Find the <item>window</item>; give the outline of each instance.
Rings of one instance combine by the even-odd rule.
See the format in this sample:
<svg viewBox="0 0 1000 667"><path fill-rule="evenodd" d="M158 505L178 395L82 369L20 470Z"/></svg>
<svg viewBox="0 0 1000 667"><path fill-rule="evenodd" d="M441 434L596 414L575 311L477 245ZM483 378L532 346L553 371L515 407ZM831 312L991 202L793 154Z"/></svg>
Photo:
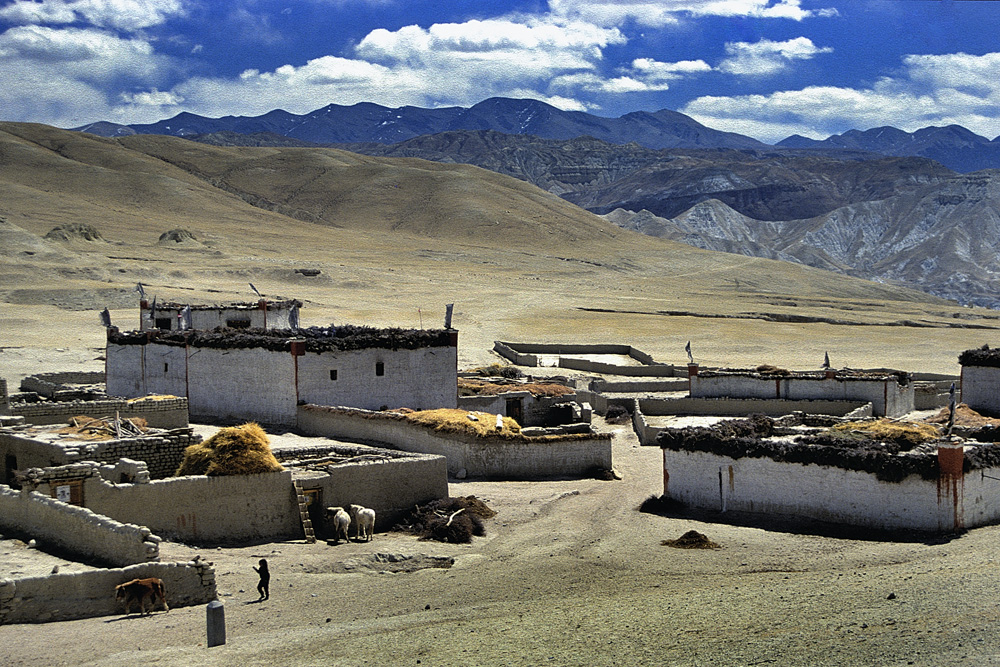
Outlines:
<svg viewBox="0 0 1000 667"><path fill-rule="evenodd" d="M172 325L173 317L157 317L155 320L155 328L163 330L170 330Z"/></svg>
<svg viewBox="0 0 1000 667"><path fill-rule="evenodd" d="M245 329L250 328L251 322L247 319L227 319L226 325L228 328Z"/></svg>
<svg viewBox="0 0 1000 667"><path fill-rule="evenodd" d="M384 363L380 361L375 363L375 376L384 376L385 372Z"/></svg>
<svg viewBox="0 0 1000 667"><path fill-rule="evenodd" d="M168 362L164 362L164 366L163 371L165 375L168 371Z"/></svg>
<svg viewBox="0 0 1000 667"><path fill-rule="evenodd" d="M337 379L337 375L338 373L336 369L331 369L329 372L331 382L332 381L336 381Z"/></svg>

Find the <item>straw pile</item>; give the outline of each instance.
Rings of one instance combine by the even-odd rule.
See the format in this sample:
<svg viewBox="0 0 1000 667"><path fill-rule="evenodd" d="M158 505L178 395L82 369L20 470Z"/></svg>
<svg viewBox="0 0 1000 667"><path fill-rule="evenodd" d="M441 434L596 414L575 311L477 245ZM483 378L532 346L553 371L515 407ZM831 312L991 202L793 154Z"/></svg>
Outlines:
<svg viewBox="0 0 1000 667"><path fill-rule="evenodd" d="M575 393L575 389L556 383L499 383L489 382L473 379L460 378L457 383L461 395L465 396L472 395L497 395L508 392L527 391L536 396L557 397Z"/></svg>
<svg viewBox="0 0 1000 667"><path fill-rule="evenodd" d="M179 476L192 475L206 475L210 476L259 474L284 470L271 451L267 435L260 426L254 423L248 423L240 426L223 428L207 440L187 447L182 462L175 475Z"/></svg>
<svg viewBox="0 0 1000 667"><path fill-rule="evenodd" d="M859 433L873 440L912 447L940 438L940 431L938 427L927 423L899 422L888 419L878 419L878 420L859 422L851 422L835 425L832 430L842 432Z"/></svg>
<svg viewBox="0 0 1000 667"><path fill-rule="evenodd" d="M964 403L959 403L956 407L955 412L954 423L956 426L973 428L987 426L1000 426L1000 419L986 417L974 410ZM939 411L939 413L925 420L930 423L942 425L946 425L949 417L949 409L946 407Z"/></svg>
<svg viewBox="0 0 1000 667"><path fill-rule="evenodd" d="M118 419L111 417L95 418L83 415L71 417L67 425L56 432L80 440L95 441L108 440L140 436L147 431L148 425L145 419L136 417L129 419Z"/></svg>
<svg viewBox="0 0 1000 667"><path fill-rule="evenodd" d="M466 434L481 437L491 437L514 438L520 436L520 427L514 419L507 417L502 417L502 430L496 430L497 415L483 412L470 412L465 410L444 408L435 410L421 411L403 415L404 418L418 424L432 428L437 432Z"/></svg>

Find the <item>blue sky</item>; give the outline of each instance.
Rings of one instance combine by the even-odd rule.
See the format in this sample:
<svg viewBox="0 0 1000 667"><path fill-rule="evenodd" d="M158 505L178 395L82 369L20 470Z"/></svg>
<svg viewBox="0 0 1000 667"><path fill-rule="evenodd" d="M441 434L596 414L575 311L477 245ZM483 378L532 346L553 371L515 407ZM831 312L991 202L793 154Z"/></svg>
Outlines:
<svg viewBox="0 0 1000 667"><path fill-rule="evenodd" d="M930 125L960 124L991 139L1000 134L1000 2L961 0L469 0L233 0L0 0L0 120L43 122L67 128L99 120L127 123L153 122L186 111L208 116L256 115L278 108L301 114L331 103L373 102L387 106L468 106L492 96L532 97L562 108L613 117L637 110L675 109L710 126L774 142L794 133L820 138L847 130L890 125L910 131Z"/></svg>

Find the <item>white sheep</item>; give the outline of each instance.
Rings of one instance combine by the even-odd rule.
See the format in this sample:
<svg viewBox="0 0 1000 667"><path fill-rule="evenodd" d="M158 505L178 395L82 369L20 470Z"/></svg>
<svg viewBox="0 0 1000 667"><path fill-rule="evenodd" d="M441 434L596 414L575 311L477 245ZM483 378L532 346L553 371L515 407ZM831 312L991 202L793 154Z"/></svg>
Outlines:
<svg viewBox="0 0 1000 667"><path fill-rule="evenodd" d="M375 521L375 510L358 505L351 504L348 508L349 515L356 528L356 539L360 540L363 534L365 541L370 541L373 536Z"/></svg>
<svg viewBox="0 0 1000 667"><path fill-rule="evenodd" d="M334 527L334 539L339 542L342 534L344 541L349 541L349 527L352 521L350 514L341 507L327 507L326 512L328 519L332 518L332 522Z"/></svg>

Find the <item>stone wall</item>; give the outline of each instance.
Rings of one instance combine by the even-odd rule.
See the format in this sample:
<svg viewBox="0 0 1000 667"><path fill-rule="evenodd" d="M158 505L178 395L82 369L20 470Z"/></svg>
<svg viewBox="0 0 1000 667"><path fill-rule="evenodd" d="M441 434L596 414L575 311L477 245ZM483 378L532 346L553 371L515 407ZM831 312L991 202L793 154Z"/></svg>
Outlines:
<svg viewBox="0 0 1000 667"><path fill-rule="evenodd" d="M11 455L16 461L16 469L23 470L29 468L43 468L81 461L95 461L100 463L113 464L122 458L146 461L151 478L157 479L173 475L179 466L186 447L202 440L189 428L160 432L146 436L116 440L98 441L64 440L57 443L33 439L30 433L24 433L14 430L0 430L0 461ZM10 479L0 480L9 484Z"/></svg>
<svg viewBox="0 0 1000 667"><path fill-rule="evenodd" d="M933 532L946 532L1000 521L1000 485L990 479L1000 477L1000 470L993 468L975 472L956 479L924 479L918 475L910 475L900 482L879 481L875 474L827 466L778 462L768 458L733 458L700 451L673 451L664 449L664 495L693 507L718 511L744 511L767 515L779 514L886 530L906 529Z"/></svg>
<svg viewBox="0 0 1000 667"><path fill-rule="evenodd" d="M21 390L35 393L50 398L58 398L62 395L72 397L79 394L79 389L65 386L69 385L85 385L102 384L105 380L104 373L99 371L94 372L82 371L75 372L60 372L44 373L25 377L20 384Z"/></svg>
<svg viewBox="0 0 1000 667"><path fill-rule="evenodd" d="M208 563L199 560L185 563L146 563L118 569L104 569L54 574L46 576L0 579L0 624L50 622L119 614L124 614L124 605L115 600L115 586L133 579L155 577L163 580L168 605L173 608L207 603L217 597L215 571Z"/></svg>
<svg viewBox="0 0 1000 667"><path fill-rule="evenodd" d="M9 394L7 386L7 382L5 378L0 378L0 415L10 415L10 407Z"/></svg>
<svg viewBox="0 0 1000 667"><path fill-rule="evenodd" d="M304 405L299 407L299 429L308 434L373 443L384 443L401 450L440 455L446 458L449 475L487 478L496 479L533 479L587 475L598 469L612 469L611 439L606 434L514 439L482 438L451 433L443 434L406 421L395 415L352 409Z"/></svg>
<svg viewBox="0 0 1000 667"><path fill-rule="evenodd" d="M121 398L114 398L86 401L85 400L29 403L16 403L11 406L11 414L23 416L26 422L33 424L45 424L66 423L71 417L83 415L93 417L115 416L117 414L122 418L142 417L150 427L166 429L182 428L188 426L188 399L181 397L159 398L154 399L142 397L129 400Z"/></svg>
<svg viewBox="0 0 1000 667"><path fill-rule="evenodd" d="M31 536L41 543L53 545L85 560L120 566L158 560L160 538L152 534L150 529L144 526L122 523L85 508L67 504L38 492L19 491L0 485L0 527Z"/></svg>
<svg viewBox="0 0 1000 667"><path fill-rule="evenodd" d="M611 344L566 344L514 343L495 341L493 350L516 365L534 367L539 366L539 356L559 356L559 367L588 372L615 375L650 377L675 377L675 369L673 365L655 362L651 356L629 345ZM592 355L594 354L608 354L629 356L639 362L640 366L626 366L581 359L565 358L561 355Z"/></svg>
<svg viewBox="0 0 1000 667"><path fill-rule="evenodd" d="M884 378L801 376L776 376L772 377L738 373L704 373L691 377L691 398L739 398L801 400L821 400L871 402L875 416L897 417L914 410L914 387L912 381L904 386L891 377Z"/></svg>

